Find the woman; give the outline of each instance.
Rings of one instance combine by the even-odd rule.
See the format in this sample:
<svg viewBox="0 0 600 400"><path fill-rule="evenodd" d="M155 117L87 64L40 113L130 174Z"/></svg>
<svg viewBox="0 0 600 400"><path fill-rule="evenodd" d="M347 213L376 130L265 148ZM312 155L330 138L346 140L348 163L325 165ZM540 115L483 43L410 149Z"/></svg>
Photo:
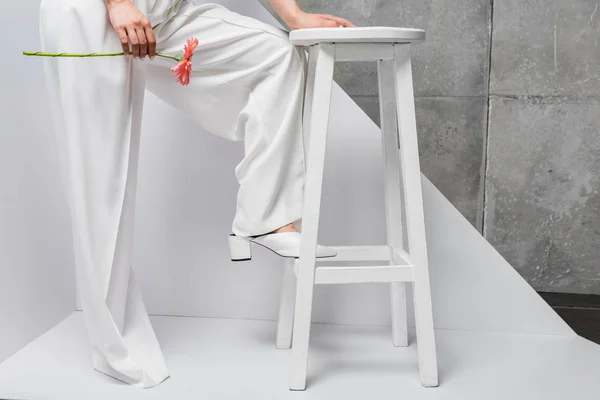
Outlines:
<svg viewBox="0 0 600 400"><path fill-rule="evenodd" d="M301 117L304 80L304 52L289 43L286 31L233 12L217 4L195 5L191 0L41 0L40 27L43 51L52 52L113 52L121 47L127 56L87 59L47 58L45 66L62 166L71 212L79 292L89 337L93 348L93 365L95 369L133 385L146 388L158 384L170 375L147 315L135 276L130 267L142 105L145 88L189 115L208 131L234 141L245 140L245 156L235 170L240 187L230 240L232 259L247 259L247 246L252 241L267 247L282 256L297 257L299 250L299 234L292 223L301 219L304 171ZM294 0L268 0L291 29L321 27L353 26L349 21L335 16L303 13ZM198 38L190 86L179 86L169 69L174 63L153 56L158 52L179 56L188 37ZM318 245L317 257L334 256L335 251Z"/></svg>

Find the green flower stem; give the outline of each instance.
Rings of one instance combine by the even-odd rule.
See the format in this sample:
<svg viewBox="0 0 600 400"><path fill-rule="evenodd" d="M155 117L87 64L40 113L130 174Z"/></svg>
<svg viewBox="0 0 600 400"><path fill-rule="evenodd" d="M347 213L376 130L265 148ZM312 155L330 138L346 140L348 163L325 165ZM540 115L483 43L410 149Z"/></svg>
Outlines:
<svg viewBox="0 0 600 400"><path fill-rule="evenodd" d="M27 56L34 56L57 57L98 57L123 56L124 54L123 52L115 53L88 53L84 54L80 53L55 53L35 52L31 52L23 51L23 54ZM182 58L164 54L160 53L157 53L156 56L170 59L174 60L178 62L182 60Z"/></svg>

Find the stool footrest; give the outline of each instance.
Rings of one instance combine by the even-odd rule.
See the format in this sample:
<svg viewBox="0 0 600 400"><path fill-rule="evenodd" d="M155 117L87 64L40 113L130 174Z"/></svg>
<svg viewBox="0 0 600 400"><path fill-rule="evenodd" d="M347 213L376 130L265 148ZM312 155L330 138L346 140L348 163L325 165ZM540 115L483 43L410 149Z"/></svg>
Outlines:
<svg viewBox="0 0 600 400"><path fill-rule="evenodd" d="M328 263L335 263L347 261L393 261L393 264L411 264L408 253L406 253L403 249L395 248L385 245L368 245L366 246L327 246L338 252L337 256L329 258L321 258L316 260L317 265Z"/></svg>
<svg viewBox="0 0 600 400"><path fill-rule="evenodd" d="M414 269L406 253L401 249L396 249L382 244L382 246L329 246L339 254L335 257L316 259L315 284L334 284L369 283L414 282ZM294 262L294 270L297 277L299 260Z"/></svg>
<svg viewBox="0 0 600 400"><path fill-rule="evenodd" d="M362 283L380 283L403 282L410 282L414 281L413 267L405 265L379 265L377 266L335 266L317 267L315 277L315 284L339 284Z"/></svg>

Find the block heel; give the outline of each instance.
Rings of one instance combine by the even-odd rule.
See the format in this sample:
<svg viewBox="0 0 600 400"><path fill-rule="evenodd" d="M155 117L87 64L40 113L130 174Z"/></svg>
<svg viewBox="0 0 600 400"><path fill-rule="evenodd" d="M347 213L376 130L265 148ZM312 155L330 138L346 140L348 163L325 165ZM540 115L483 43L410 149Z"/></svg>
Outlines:
<svg viewBox="0 0 600 400"><path fill-rule="evenodd" d="M242 237L239 237L234 234L230 234L229 239L230 257L232 261L246 261L251 260L251 247L250 240Z"/></svg>

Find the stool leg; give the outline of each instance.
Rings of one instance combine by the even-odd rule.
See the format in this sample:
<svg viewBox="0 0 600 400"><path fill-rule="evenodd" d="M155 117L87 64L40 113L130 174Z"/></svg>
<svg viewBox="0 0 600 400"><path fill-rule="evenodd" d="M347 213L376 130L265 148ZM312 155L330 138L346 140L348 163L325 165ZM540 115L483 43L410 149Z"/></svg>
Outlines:
<svg viewBox="0 0 600 400"><path fill-rule="evenodd" d="M384 161L386 226L387 245L391 248L399 248L404 249L403 234L402 205L402 190L401 169L398 151L398 137L396 104L394 88L394 61L380 61L378 63L378 72L380 115L381 124L383 157ZM395 282L390 284L391 312L393 345L400 347L408 346L406 294L406 286L404 282Z"/></svg>
<svg viewBox="0 0 600 400"><path fill-rule="evenodd" d="M390 297L392 317L392 331L393 345L397 347L407 347L408 345L407 313L406 296L406 284L403 282L394 282L390 284Z"/></svg>
<svg viewBox="0 0 600 400"><path fill-rule="evenodd" d="M400 155L403 179L408 249L414 268L414 291L415 317L417 336L417 344L422 385L427 387L438 386L438 373L431 296L423 206L421 181L412 74L410 54L410 48L408 44L394 44L395 66L395 87L397 107L399 133Z"/></svg>
<svg viewBox="0 0 600 400"><path fill-rule="evenodd" d="M276 343L276 349L287 349L291 348L292 334L294 315L295 290L296 279L294 271L294 259L285 259L284 264L282 280L280 305L278 319Z"/></svg>
<svg viewBox="0 0 600 400"><path fill-rule="evenodd" d="M296 295L295 314L292 341L292 368L289 384L290 390L304 390L306 386L307 365L315 272L317 242L322 184L325 157L327 129L328 125L335 56L335 44L322 44L310 47L309 64L307 79L307 93L311 94L308 103L310 107L305 115L309 115L309 119L304 121L305 135L309 134L308 149L310 163L307 164L302 222L302 237L301 241Z"/></svg>

